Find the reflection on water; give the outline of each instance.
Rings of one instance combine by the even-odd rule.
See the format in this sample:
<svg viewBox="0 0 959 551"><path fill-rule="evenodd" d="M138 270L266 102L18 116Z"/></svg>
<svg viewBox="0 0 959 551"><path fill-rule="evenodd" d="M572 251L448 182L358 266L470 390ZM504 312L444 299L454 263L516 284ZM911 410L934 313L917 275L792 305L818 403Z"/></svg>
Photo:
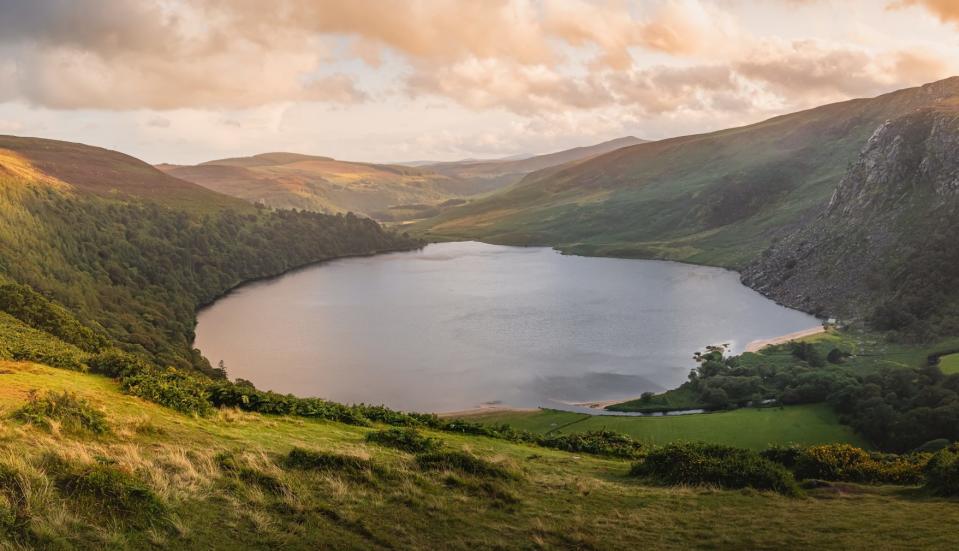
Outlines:
<svg viewBox="0 0 959 551"><path fill-rule="evenodd" d="M261 388L346 402L382 403L395 408L425 411L459 410L490 402L521 406L557 406L568 403L628 398L679 385L693 366L692 353L708 344L730 343L739 351L749 342L816 326L816 318L781 307L740 284L736 274L725 270L667 262L564 256L550 249L505 247L472 242L433 244L420 251L340 260L303 269L276 279L242 287L200 313L196 345L213 364L223 359L231 377L247 378Z"/></svg>

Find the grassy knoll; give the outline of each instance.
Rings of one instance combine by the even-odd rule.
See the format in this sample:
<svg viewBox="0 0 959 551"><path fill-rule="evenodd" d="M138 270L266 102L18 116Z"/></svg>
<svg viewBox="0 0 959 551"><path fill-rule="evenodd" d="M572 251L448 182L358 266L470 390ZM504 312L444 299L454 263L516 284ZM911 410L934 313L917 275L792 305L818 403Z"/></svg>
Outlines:
<svg viewBox="0 0 959 551"><path fill-rule="evenodd" d="M867 444L849 428L840 424L834 413L824 404L805 405L758 409L748 408L719 413L657 417L597 416L551 410L536 412L503 412L476 417L471 420L493 423L505 423L528 430L545 432L555 430L564 433L582 432L604 428L629 435L635 439L652 444L662 444L674 441L701 441L759 450L774 444L818 444L843 442L866 448Z"/></svg>
<svg viewBox="0 0 959 551"><path fill-rule="evenodd" d="M491 473L504 473L508 480L451 466L439 471L421 466L410 453L366 441L365 435L376 428L223 410L208 419L185 416L123 394L109 379L27 363L0 361L0 548L195 548L212 549L551 548L602 549L623 547L641 541L658 549L702 548L865 548L948 548L959 535L959 509L947 500L928 497L909 487L842 485L794 499L766 492L652 487L627 476L630 463L471 436L422 431L439 440L448 452L466 452ZM105 413L109 431L100 437L23 424L10 418L34 390L68 390ZM295 448L312 451L297 453L317 460L293 465L288 455ZM740 418L759 411L703 416L699 419ZM683 419L646 419L641 421L674 423Z"/></svg>

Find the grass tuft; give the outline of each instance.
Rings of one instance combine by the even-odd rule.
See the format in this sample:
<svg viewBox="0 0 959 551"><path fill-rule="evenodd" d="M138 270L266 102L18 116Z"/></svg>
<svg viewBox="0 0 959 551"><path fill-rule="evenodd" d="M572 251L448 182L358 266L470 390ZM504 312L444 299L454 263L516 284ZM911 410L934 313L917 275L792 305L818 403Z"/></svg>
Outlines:
<svg viewBox="0 0 959 551"><path fill-rule="evenodd" d="M87 432L95 434L107 434L110 429L103 412L95 408L85 400L68 391L56 392L50 391L42 394L31 392L27 403L12 413L15 419L51 430L55 425L73 432Z"/></svg>
<svg viewBox="0 0 959 551"><path fill-rule="evenodd" d="M371 432L366 435L366 440L369 442L397 449L411 453L421 453L435 451L442 447L442 441L436 438L424 436L416 430L412 428L390 428L388 429Z"/></svg>
<svg viewBox="0 0 959 551"><path fill-rule="evenodd" d="M520 476L513 471L503 466L462 451L436 451L416 455L416 462L422 470L445 471L451 471L484 478L505 479L516 479Z"/></svg>

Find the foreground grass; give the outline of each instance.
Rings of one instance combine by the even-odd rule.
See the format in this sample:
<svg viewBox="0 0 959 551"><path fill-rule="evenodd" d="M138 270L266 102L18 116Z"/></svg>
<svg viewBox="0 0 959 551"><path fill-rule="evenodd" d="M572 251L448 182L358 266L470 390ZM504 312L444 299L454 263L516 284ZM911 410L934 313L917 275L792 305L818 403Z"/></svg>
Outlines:
<svg viewBox="0 0 959 551"><path fill-rule="evenodd" d="M869 445L849 428L840 424L831 409L825 404L805 405L758 409L750 408L706 414L642 417L631 416L592 415L552 410L543 410L536 412L502 412L486 414L470 419L488 423L503 423L535 432L555 431L569 433L606 429L626 434L645 443L660 444L676 441L700 441L758 450L764 449L773 444L801 444L848 443L868 450Z"/></svg>
<svg viewBox="0 0 959 551"><path fill-rule="evenodd" d="M119 393L114 383L107 379L25 363L0 362L0 474L0 505L18 503L15 522L0 526L0 548L36 547L53 548L353 549L412 548L432 549L539 548L601 549L631 547L639 542L656 549L705 548L951 548L959 534L959 509L955 502L924 497L914 488L844 486L815 491L800 499L750 491L650 487L627 477L628 462L567 453L490 439L424 431L451 452L466 452L511 474L509 480L453 470L424 469L411 454L365 441L371 429L326 422L221 411L209 419L190 418ZM25 403L31 390L68 390L105 412L111 431L100 437L72 434L54 425L48 430L11 421L10 414ZM98 498L97 487L127 497L148 496L157 511L147 516L118 509L111 499ZM294 447L356 460L324 460L324 469L292 468L285 459ZM86 478L86 486L64 485L57 472L115 473L114 477Z"/></svg>

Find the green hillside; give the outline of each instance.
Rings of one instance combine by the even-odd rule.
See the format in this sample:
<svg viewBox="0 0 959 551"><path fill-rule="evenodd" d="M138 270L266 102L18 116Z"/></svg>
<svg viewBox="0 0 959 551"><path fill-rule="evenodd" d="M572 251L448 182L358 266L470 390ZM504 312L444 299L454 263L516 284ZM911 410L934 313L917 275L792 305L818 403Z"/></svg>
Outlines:
<svg viewBox="0 0 959 551"><path fill-rule="evenodd" d="M576 165L534 172L512 187L418 224L413 230L430 239L474 239L515 245L549 245L577 254L670 259L738 268L743 268L779 237L820 212L847 168L879 125L888 119L908 113L917 108L954 100L959 94L959 78L954 78L873 98L838 103L775 118L749 126L640 144L602 155Z"/></svg>
<svg viewBox="0 0 959 551"><path fill-rule="evenodd" d="M949 548L959 535L959 509L951 501L926 496L909 486L843 484L808 490L801 499L765 492L649 485L629 476L629 461L558 451L491 438L423 431L448 452L465 451L487 470L471 473L453 465L435 470L419 456L366 440L366 435L381 428L280 416L266 416L225 409L208 418L192 418L121 393L110 379L26 363L0 362L0 546L8 548L91 549L155 548L226 549L474 549L478 548L611 549L643 543L659 549L718 548ZM19 412L31 404L30 394L65 391L76 393L62 403L99 412L96 424L45 423L43 414L22 422Z"/></svg>
<svg viewBox="0 0 959 551"><path fill-rule="evenodd" d="M131 157L97 148L48 140L5 137L0 142L0 309L33 325L56 318L58 324L77 325L92 335L72 342L91 354L111 345L144 356L159 365L210 371L209 363L192 347L195 310L241 282L277 274L308 263L343 256L415 247L417 242L389 233L372 221L354 216L268 211L170 177Z"/></svg>

